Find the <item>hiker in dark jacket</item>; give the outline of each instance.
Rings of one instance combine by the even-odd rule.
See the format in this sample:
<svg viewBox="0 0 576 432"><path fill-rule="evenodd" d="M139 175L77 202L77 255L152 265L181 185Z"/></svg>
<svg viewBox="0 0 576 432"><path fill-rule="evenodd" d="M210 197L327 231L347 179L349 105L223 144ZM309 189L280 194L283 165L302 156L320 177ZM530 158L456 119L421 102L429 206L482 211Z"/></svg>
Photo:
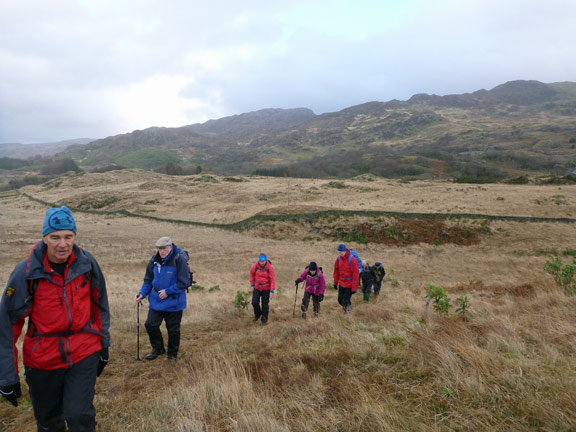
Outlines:
<svg viewBox="0 0 576 432"><path fill-rule="evenodd" d="M382 283L384 278L386 274L386 272L382 262L378 261L377 261L374 266L375 276L376 274L374 285L374 297L377 297L379 295Z"/></svg>
<svg viewBox="0 0 576 432"><path fill-rule="evenodd" d="M311 262L300 276L295 282L297 287L299 283L304 282L304 293L301 306L302 318L305 319L307 314L310 298L312 298L313 302L314 317L318 316L320 309L320 303L323 299L326 288L326 284L324 276L320 268L319 270L316 262Z"/></svg>
<svg viewBox="0 0 576 432"><path fill-rule="evenodd" d="M96 410L93 404L96 380L108 362L109 332L110 319L105 279L95 258L75 244L77 229L72 213L66 206L49 209L46 213L42 231L43 239L34 246L28 258L20 262L12 272L0 303L0 394L16 407L21 393L18 371L18 354L16 343L21 334L26 317L28 317L28 329L25 333L22 352L26 378L38 431L94 431Z"/></svg>
<svg viewBox="0 0 576 432"><path fill-rule="evenodd" d="M254 322L261 320L262 325L266 325L268 321L269 307L269 301L273 298L275 290L275 274L274 269L271 263L265 254L260 254L257 262L252 267L250 271L250 290L252 294L252 303L254 311Z"/></svg>
<svg viewBox="0 0 576 432"><path fill-rule="evenodd" d="M145 327L149 336L152 350L145 358L152 361L166 352L160 326L163 320L165 321L168 335L167 356L168 360L176 360L179 351L181 322L183 311L187 307L186 290L191 284L190 273L186 256L182 252L172 241L169 237L161 237L155 245L158 250L150 260L147 266L143 284L135 299L138 303L147 296L149 300L149 309Z"/></svg>
<svg viewBox="0 0 576 432"><path fill-rule="evenodd" d="M369 300L376 277L376 274L374 268L368 264L369 263L365 260L362 261L363 266L363 270L361 275L362 283L363 301L369 301Z"/></svg>

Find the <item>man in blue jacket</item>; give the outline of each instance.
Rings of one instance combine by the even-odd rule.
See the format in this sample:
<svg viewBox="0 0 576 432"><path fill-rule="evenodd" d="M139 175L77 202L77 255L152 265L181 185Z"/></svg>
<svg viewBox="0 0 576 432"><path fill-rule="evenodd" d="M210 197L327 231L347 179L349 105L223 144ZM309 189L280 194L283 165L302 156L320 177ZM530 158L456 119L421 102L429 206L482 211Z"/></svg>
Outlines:
<svg viewBox="0 0 576 432"><path fill-rule="evenodd" d="M179 348L181 320L183 311L186 307L186 290L191 285L190 274L186 256L182 252L172 241L169 237L161 237L155 244L158 251L151 259L148 264L142 287L134 299L139 302L148 295L149 305L149 311L145 326L149 336L152 350L145 358L152 361L166 352L160 326L163 320L165 321L168 335L167 356L169 360L176 360Z"/></svg>

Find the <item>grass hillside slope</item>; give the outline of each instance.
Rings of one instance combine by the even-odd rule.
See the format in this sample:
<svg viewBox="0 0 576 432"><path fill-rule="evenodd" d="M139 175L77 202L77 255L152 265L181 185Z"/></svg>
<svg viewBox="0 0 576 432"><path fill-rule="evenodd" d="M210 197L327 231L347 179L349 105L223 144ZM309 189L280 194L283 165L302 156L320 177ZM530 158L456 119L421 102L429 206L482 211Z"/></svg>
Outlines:
<svg viewBox="0 0 576 432"><path fill-rule="evenodd" d="M46 204L34 200L73 207L79 229L78 244L95 254L107 279L112 319L111 363L98 380L96 400L98 431L473 431L568 431L576 429L576 298L562 291L542 266L554 256L569 265L576 254L576 185L459 185L443 182L400 182L365 176L341 182L284 178L195 176L173 177L136 170L64 178L0 195L0 282L4 288L10 272L39 239ZM178 362L136 360L136 307L132 299L140 286L156 238L169 234L178 246L188 249L199 287L188 294L188 309L184 312L181 351ZM293 318L295 295L294 280L311 259L322 266L330 284L337 243L345 242L371 263L382 260L388 272L380 297L367 303L355 294L352 313L344 315L333 290L328 290L318 319ZM277 271L277 296L272 300L269 326L252 323L251 311L233 307L237 290L249 291L248 271L260 252L268 254ZM35 428L26 385L20 407L0 403L0 431L25 432ZM446 315L426 307L427 284L444 287L454 306ZM225 229L221 226L264 214L290 217L253 220L236 229ZM474 215L547 217L533 222L469 216ZM470 309L463 318L455 313L457 297L470 300ZM336 213L345 210L397 211L400 215ZM436 219L410 217L410 213L468 215ZM149 344L142 324L140 357L149 351ZM323 210L335 210L326 217L309 216ZM302 298L298 291L296 312Z"/></svg>

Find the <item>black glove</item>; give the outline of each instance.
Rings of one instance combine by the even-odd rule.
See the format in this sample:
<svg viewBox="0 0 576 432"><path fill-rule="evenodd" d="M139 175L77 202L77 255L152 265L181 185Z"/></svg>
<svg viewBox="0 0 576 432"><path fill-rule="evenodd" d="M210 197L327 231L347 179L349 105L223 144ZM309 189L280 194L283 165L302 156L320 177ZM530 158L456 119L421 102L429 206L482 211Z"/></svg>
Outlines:
<svg viewBox="0 0 576 432"><path fill-rule="evenodd" d="M18 398L22 396L20 384L19 382L13 385L3 386L0 387L0 394L14 406L17 407L18 405Z"/></svg>
<svg viewBox="0 0 576 432"><path fill-rule="evenodd" d="M321 294L317 297L319 297L319 301L318 299L319 302L323 301L324 297L324 294Z"/></svg>
<svg viewBox="0 0 576 432"><path fill-rule="evenodd" d="M295 280L295 284L296 286L301 282L300 278L299 278Z"/></svg>
<svg viewBox="0 0 576 432"><path fill-rule="evenodd" d="M107 365L109 361L109 350L108 348L104 348L99 351L99 361L97 371L97 377L99 377L104 369Z"/></svg>

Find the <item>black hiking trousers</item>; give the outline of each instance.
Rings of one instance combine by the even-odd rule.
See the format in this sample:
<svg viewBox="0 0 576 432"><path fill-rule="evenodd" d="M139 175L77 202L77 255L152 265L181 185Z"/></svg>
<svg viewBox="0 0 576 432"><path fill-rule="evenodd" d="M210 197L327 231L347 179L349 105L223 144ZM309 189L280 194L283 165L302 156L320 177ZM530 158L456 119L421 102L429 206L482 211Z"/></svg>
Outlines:
<svg viewBox="0 0 576 432"><path fill-rule="evenodd" d="M301 310L304 313L306 313L308 309L310 298L312 298L313 304L313 308L314 312L317 316L320 310L320 303L322 300L322 296L318 295L315 295L309 292L305 291L302 301Z"/></svg>
<svg viewBox="0 0 576 432"><path fill-rule="evenodd" d="M377 279L374 283L374 294L377 295L380 293L381 288L383 280L381 279L378 281Z"/></svg>
<svg viewBox="0 0 576 432"><path fill-rule="evenodd" d="M345 310L351 306L352 289L340 286L339 285L338 292L338 302Z"/></svg>
<svg viewBox="0 0 576 432"><path fill-rule="evenodd" d="M266 290L260 291L255 288L252 294L252 304L254 311L254 320L257 321L260 317L262 323L266 323L268 321L269 307L270 295L270 291ZM260 303L262 304L260 307Z"/></svg>
<svg viewBox="0 0 576 432"><path fill-rule="evenodd" d="M183 311L172 311L174 312L158 311L153 309L149 309L147 319L145 323L145 327L148 333L151 345L154 350L164 352L164 342L160 328L160 325L164 319L168 335L167 355L170 357L176 357L179 351L181 323Z"/></svg>
<svg viewBox="0 0 576 432"><path fill-rule="evenodd" d="M96 411L93 402L95 392L96 376L99 359L98 351L66 369L43 370L25 367L25 377L28 385L38 432L94 432L96 425L95 417Z"/></svg>

